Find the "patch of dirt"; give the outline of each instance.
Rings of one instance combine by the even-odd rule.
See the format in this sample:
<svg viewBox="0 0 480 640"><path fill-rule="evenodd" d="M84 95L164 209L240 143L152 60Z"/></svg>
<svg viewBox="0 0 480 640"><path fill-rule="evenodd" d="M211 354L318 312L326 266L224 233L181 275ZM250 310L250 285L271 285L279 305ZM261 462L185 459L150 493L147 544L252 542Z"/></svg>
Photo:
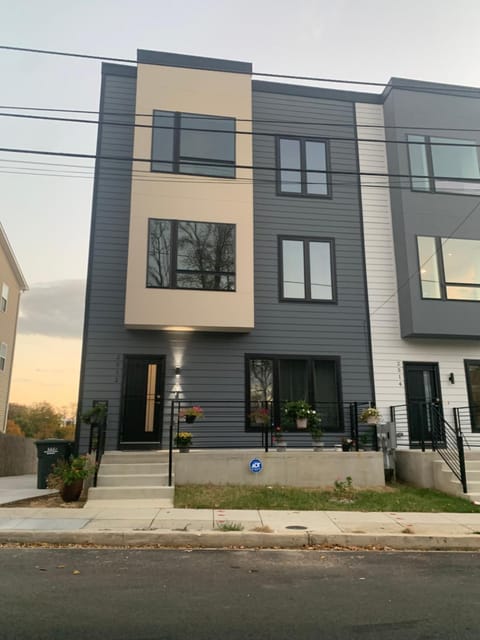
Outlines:
<svg viewBox="0 0 480 640"><path fill-rule="evenodd" d="M63 501L59 494L48 494L50 495L41 496L33 498L29 498L1 505L0 508L15 508L19 507L24 508L82 508L85 504L85 500L80 500L76 502L72 502L68 503Z"/></svg>

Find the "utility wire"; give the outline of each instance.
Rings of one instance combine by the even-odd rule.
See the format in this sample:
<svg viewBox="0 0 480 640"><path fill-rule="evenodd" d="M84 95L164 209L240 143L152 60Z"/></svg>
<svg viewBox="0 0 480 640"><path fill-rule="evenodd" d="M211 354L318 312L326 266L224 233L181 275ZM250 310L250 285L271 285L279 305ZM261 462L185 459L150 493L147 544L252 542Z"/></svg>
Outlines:
<svg viewBox="0 0 480 640"><path fill-rule="evenodd" d="M348 123L328 122L311 120L307 121L303 120L284 120L256 118L255 119L245 118L234 118L238 122L245 122L262 123L275 125L280 124L307 126L329 126L339 128L346 127L351 129L357 126L353 123ZM440 127L401 125L390 125L360 124L356 128L371 129L398 129L442 131L476 132L480 131L480 129L470 128L446 127ZM92 115L100 115L100 111L96 110L71 109L65 108L34 107L7 105L0 105L0 109L27 111L42 111L58 113L74 113ZM101 112L103 116L122 117L152 117L152 112L148 113L116 111L109 111L105 110ZM200 114L189 114L189 119L200 118L205 118L205 116ZM88 122L100 122L97 120L85 120ZM123 123L129 126L134 126L129 123ZM120 124L115 121L110 124ZM16 115L14 114L3 114L6 115Z"/></svg>
<svg viewBox="0 0 480 640"><path fill-rule="evenodd" d="M295 75L268 73L252 71L252 76L298 80L336 84L359 85L376 87L401 89L419 91L422 87L411 85L394 86L390 83L385 83L370 81L348 80L343 79ZM82 59L124 63L138 65L138 60L134 59L75 53L56 50L48 50L23 47L17 47L5 45L0 45L0 50L68 57ZM447 93L453 95L460 95L471 94L471 97L480 98L480 89L472 87L462 87L448 86L447 88L435 87L429 87L427 90L432 93ZM236 73L242 75L251 75L241 71L228 71L228 73Z"/></svg>
<svg viewBox="0 0 480 640"><path fill-rule="evenodd" d="M113 126L159 130L188 131L208 133L223 133L236 135L240 135L270 137L276 138L281 137L282 133L274 132L248 131L237 130L234 132L224 129L208 129L196 127L187 127L183 126L179 127L165 125L118 122L75 118L64 118L56 116L42 116L23 114L13 114L0 112L0 117L7 117L25 119L60 122L84 124L92 124L106 126ZM333 136L329 135L327 140L339 142L359 142L410 145L424 145L426 141L395 140L362 138L356 137ZM470 141L453 142L434 142L429 140L429 146L470 147L480 147L480 144L470 143ZM162 117L172 117L168 115L163 116L155 114L155 118ZM304 124L310 126L310 122ZM353 129L354 125L348 125ZM202 115L202 119L206 118Z"/></svg>
<svg viewBox="0 0 480 640"><path fill-rule="evenodd" d="M151 164L153 158L137 158L129 156L114 156L93 154L40 150L15 148L0 147L0 152L9 153L28 154L61 157L78 158L124 162L141 162ZM324 170L312 170L308 169L308 174L355 176L366 176L383 178L387 177L391 178L408 179L424 179L428 176L413 174L402 174L390 173L337 170L328 169ZM202 162L200 164L204 167L213 167L232 168L244 170L267 171L273 172L277 174L283 171L290 172L299 170L282 168L278 166L272 167L257 165L246 165L233 163L227 165L216 162ZM465 183L477 184L479 179L473 178L463 178L455 180L448 176L435 176L436 181L455 181ZM194 160L190 161L186 160L182 160L182 164L187 165L198 166L199 162ZM237 178L219 177L219 180L234 180ZM158 172L161 173L171 173L169 172ZM163 162L159 160L153 162Z"/></svg>

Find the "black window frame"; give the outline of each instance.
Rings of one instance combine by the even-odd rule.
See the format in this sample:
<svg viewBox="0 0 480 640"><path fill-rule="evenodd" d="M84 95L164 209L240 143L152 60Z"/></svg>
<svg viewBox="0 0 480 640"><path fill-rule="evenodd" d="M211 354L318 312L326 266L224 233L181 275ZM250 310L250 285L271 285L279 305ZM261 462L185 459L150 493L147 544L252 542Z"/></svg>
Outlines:
<svg viewBox="0 0 480 640"><path fill-rule="evenodd" d="M473 396L471 386L471 380L469 374L469 366L472 365L480 367L480 360L470 359L463 360L464 361L467 391L467 395L469 404L470 417L472 433L480 433L480 416L477 423L477 417L475 413L475 407L479 407L477 409L480 415L480 404L475 404L473 400Z"/></svg>
<svg viewBox="0 0 480 640"><path fill-rule="evenodd" d="M146 289L210 292L235 293L237 285L237 241L236 224L230 223L223 223L214 221L186 220L159 218L148 218L147 237ZM234 287L231 289L217 289L193 287L181 287L177 286L177 277L178 273L189 272L183 269L177 269L178 228L179 223L187 223L206 224L228 226L233 228L234 258L234 272L204 272L196 271L193 273L207 273L211 275L225 275L234 277ZM157 221L168 222L171 224L170 229L170 257L169 261L170 271L170 282L169 286L161 286L149 284L148 278L149 268L150 224Z"/></svg>
<svg viewBox="0 0 480 640"><path fill-rule="evenodd" d="M479 197L480 193L469 193L462 190L457 191L444 189L440 190L435 188L435 181L442 178L452 182L468 182L474 184L478 183L480 191L480 180L461 178L456 178L445 176L436 177L434 173L432 151L432 144L437 147L439 143L432 143L430 138L440 137L444 137L439 135L433 136L420 133L406 133L407 151L407 157L410 180L410 187L412 192L419 193L462 196L475 197ZM413 173L410 155L410 145L415 146L420 146L425 145L428 175L423 176ZM429 189L423 189L413 186L414 179L424 179L428 181ZM424 141L409 141L409 136L423 137ZM455 138L444 138L452 140L452 146L455 146L454 142L459 139ZM477 160L480 168L480 159L477 148ZM478 143L472 140L472 146L478 147Z"/></svg>
<svg viewBox="0 0 480 640"><path fill-rule="evenodd" d="M151 158L151 171L155 173L162 173L197 176L211 178L236 179L236 118L228 116L222 116L210 114L201 114L177 111L171 111L164 109L154 109L152 115ZM206 118L233 121L233 161L217 160L218 164L214 160L209 158L207 162L201 157L192 157L186 156L184 160L180 154L181 144L180 144L182 128L181 121L181 116L187 116L191 117L200 116ZM168 170L164 168L160 169L154 167L154 163L168 162L165 160L159 160L154 158L155 136L155 127L154 122L156 113L161 114L162 112L173 114L174 121L173 136L172 170ZM206 167L210 166L218 168L222 166L232 168L232 175L222 175L215 172L209 173L204 172L200 173L193 171L185 171L180 169L180 164L190 164L194 165L200 163Z"/></svg>
<svg viewBox="0 0 480 640"><path fill-rule="evenodd" d="M480 284L462 283L447 281L445 273L444 260L444 247L442 243L442 237L438 236L423 235L415 235L420 291L421 300L458 302L467 303L474 303L479 304L480 300L475 300L460 298L451 298L447 296L447 287L460 287L480 289ZM439 284L440 292L440 297L428 297L423 294L421 267L418 238L433 238L435 242L435 255L437 259ZM480 248L480 239L472 238L463 238L449 237L448 240L462 240L478 242Z"/></svg>
<svg viewBox="0 0 480 640"><path fill-rule="evenodd" d="M8 347L7 343L1 341L0 346L0 372L4 372L5 371L7 367Z"/></svg>
<svg viewBox="0 0 480 640"><path fill-rule="evenodd" d="M274 421L274 425L281 424L282 411L279 386L279 370L281 361L292 360L303 360L307 362L307 381L308 385L306 401L315 408L315 403L322 404L321 400L315 401L315 374L314 370L316 361L323 361L332 362L334 366L338 413L338 424L333 426L324 423L320 424L323 431L330 433L343 433L344 415L341 369L341 357L333 355L278 354L254 353L246 353L245 358L245 428L246 432L263 430L264 426L254 426L249 418L252 411L250 392L250 360L269 360L273 361L272 380L272 391L273 395L272 408L272 417ZM285 426L281 426L285 430L289 430Z"/></svg>
<svg viewBox="0 0 480 640"><path fill-rule="evenodd" d="M278 236L278 261L279 267L278 271L279 281L279 301L283 302L325 304L338 304L337 297L335 247L335 239L330 237L282 236ZM304 266L305 298L293 298L284 296L284 273L283 250L283 240L292 241L299 241L303 242L304 250L303 249ZM330 248L330 268L332 295L332 299L322 299L312 298L311 293L310 264L310 252L309 243L316 243L329 244Z"/></svg>
<svg viewBox="0 0 480 640"><path fill-rule="evenodd" d="M306 136L284 135L277 135L275 139L276 185L276 191L278 196L323 199L332 199L332 194L330 156L330 146L329 139ZM282 190L282 185L281 174L282 170L280 150L280 144L282 140L294 140L300 143L300 175L301 193L288 191ZM326 188L327 190L325 194L316 194L308 193L307 188L307 172L310 171L306 165L306 157L305 142L312 142L324 144L325 150L325 162L326 170L323 172L326 176ZM287 171L295 171L295 169L284 169Z"/></svg>

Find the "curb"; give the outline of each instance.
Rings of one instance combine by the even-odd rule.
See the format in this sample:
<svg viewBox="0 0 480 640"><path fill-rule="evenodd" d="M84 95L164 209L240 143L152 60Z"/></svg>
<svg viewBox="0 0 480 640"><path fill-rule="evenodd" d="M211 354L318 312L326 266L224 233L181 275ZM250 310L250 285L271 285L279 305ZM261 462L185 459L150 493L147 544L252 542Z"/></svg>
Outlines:
<svg viewBox="0 0 480 640"><path fill-rule="evenodd" d="M45 544L60 545L96 545L110 547L142 547L155 546L171 548L239 548L243 549L256 548L265 548L304 549L313 547L343 549L352 549L359 548L375 550L436 551L480 551L480 536L475 535L439 536L384 534L338 534L330 535L311 532L285 533L237 532L209 532L135 531L131 530L119 531L72 531L2 530L0 534L0 544L18 543L30 545Z"/></svg>

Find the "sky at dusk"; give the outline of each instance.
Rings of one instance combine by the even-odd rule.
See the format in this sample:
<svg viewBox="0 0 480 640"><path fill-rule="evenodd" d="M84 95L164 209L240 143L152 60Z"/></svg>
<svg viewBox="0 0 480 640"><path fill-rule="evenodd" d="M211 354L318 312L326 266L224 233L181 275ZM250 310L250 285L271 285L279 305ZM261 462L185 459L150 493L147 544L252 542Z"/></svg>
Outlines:
<svg viewBox="0 0 480 640"><path fill-rule="evenodd" d="M42 0L0 0L0 45L65 51L102 56L134 59L139 48L253 62L253 71L381 82L393 76L478 86L480 3L476 0L299 0L292 2L285 0L183 0L180 4L162 0ZM60 408L77 401L94 164L92 160L0 151L0 219L31 289L22 298L10 401L24 403L47 401ZM52 121L9 117L5 114L56 115L13 107L98 110L101 62L96 61L0 50L0 139L2 148L95 154L96 123L60 123ZM70 115L95 120L96 115ZM377 92L381 89L343 86Z"/></svg>

